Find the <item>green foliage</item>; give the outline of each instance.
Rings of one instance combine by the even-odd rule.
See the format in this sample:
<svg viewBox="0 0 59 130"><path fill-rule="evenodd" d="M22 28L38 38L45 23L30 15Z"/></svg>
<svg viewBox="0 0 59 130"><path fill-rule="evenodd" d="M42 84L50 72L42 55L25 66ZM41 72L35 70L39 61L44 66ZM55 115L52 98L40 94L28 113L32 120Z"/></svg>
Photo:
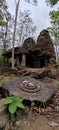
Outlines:
<svg viewBox="0 0 59 130"><path fill-rule="evenodd" d="M49 5L54 6L56 3L57 5L57 3L59 0L46 0L46 1Z"/></svg>
<svg viewBox="0 0 59 130"><path fill-rule="evenodd" d="M0 26L6 26L5 16L4 18L5 13L7 13L7 8L8 10L7 4L5 0L0 0Z"/></svg>
<svg viewBox="0 0 59 130"><path fill-rule="evenodd" d="M33 1L29 0L25 0L25 2L31 3L36 6L37 6L38 0L31 0Z"/></svg>
<svg viewBox="0 0 59 130"><path fill-rule="evenodd" d="M56 10L50 12L50 18L53 19L53 20L58 18L59 16L59 10L55 11Z"/></svg>
<svg viewBox="0 0 59 130"><path fill-rule="evenodd" d="M0 26L6 26L6 22L0 20Z"/></svg>
<svg viewBox="0 0 59 130"><path fill-rule="evenodd" d="M19 116L18 115L22 114L22 110L24 109L23 100L21 97L17 96L13 96L9 97L6 97L5 100L5 104L7 105L9 113L10 113L10 117L14 117L15 115Z"/></svg>
<svg viewBox="0 0 59 130"><path fill-rule="evenodd" d="M3 75L0 76L0 81L3 80Z"/></svg>
<svg viewBox="0 0 59 130"><path fill-rule="evenodd" d="M57 68L59 68L59 60L57 60L56 64L57 62Z"/></svg>
<svg viewBox="0 0 59 130"><path fill-rule="evenodd" d="M6 23L3 19L2 14L0 14L0 26L6 26Z"/></svg>
<svg viewBox="0 0 59 130"><path fill-rule="evenodd" d="M14 78L14 74L11 74L9 77L9 79L13 79Z"/></svg>
<svg viewBox="0 0 59 130"><path fill-rule="evenodd" d="M3 76L0 76L0 87L2 87L4 83Z"/></svg>
<svg viewBox="0 0 59 130"><path fill-rule="evenodd" d="M56 84L59 88L59 82L58 82Z"/></svg>
<svg viewBox="0 0 59 130"><path fill-rule="evenodd" d="M2 73L3 69L4 58L3 53L4 52L3 49L0 49L0 73Z"/></svg>
<svg viewBox="0 0 59 130"><path fill-rule="evenodd" d="M4 80L0 81L0 86L1 88L4 84L4 81L2 81Z"/></svg>
<svg viewBox="0 0 59 130"><path fill-rule="evenodd" d="M50 0L50 2L53 6L54 5L59 1L57 0Z"/></svg>
<svg viewBox="0 0 59 130"><path fill-rule="evenodd" d="M17 108L16 114L17 116L22 115L23 112L22 109Z"/></svg>
<svg viewBox="0 0 59 130"><path fill-rule="evenodd" d="M58 60L58 54L59 56L58 52L59 42L59 10L58 8L55 12L55 10L51 11L49 15L50 15L50 20L51 18L50 24L51 22L51 27L48 27L48 32L49 30L50 34L52 37L54 44L56 52L56 57Z"/></svg>
<svg viewBox="0 0 59 130"><path fill-rule="evenodd" d="M12 64L12 59L11 57L8 61L9 64ZM14 59L14 66L16 63L16 59Z"/></svg>
<svg viewBox="0 0 59 130"><path fill-rule="evenodd" d="M3 54L4 50L2 49L0 49L0 64L2 64L4 59L3 56Z"/></svg>
<svg viewBox="0 0 59 130"><path fill-rule="evenodd" d="M0 55L0 65L2 66L4 60L2 55Z"/></svg>

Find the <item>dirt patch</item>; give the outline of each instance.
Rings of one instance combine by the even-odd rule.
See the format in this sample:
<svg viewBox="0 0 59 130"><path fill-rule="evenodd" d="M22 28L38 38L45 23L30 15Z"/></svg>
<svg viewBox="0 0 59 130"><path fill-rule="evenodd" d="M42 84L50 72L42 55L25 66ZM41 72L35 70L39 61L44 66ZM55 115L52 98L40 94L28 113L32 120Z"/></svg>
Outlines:
<svg viewBox="0 0 59 130"><path fill-rule="evenodd" d="M16 118L18 119L12 121L12 122L7 123L4 129L5 130L59 130L59 125L57 126L50 126L50 121L44 116L40 115L36 116L38 115L34 115L31 113L29 113L27 117L24 116L20 118ZM55 122L54 123L55 125Z"/></svg>

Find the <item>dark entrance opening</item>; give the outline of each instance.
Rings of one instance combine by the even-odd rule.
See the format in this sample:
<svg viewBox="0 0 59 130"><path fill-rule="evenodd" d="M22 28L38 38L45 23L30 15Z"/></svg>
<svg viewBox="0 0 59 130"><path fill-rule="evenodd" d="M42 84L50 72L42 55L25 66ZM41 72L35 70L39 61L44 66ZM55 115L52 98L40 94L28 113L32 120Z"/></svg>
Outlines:
<svg viewBox="0 0 59 130"><path fill-rule="evenodd" d="M19 59L20 65L22 61L22 55L20 53Z"/></svg>
<svg viewBox="0 0 59 130"><path fill-rule="evenodd" d="M41 58L40 61L40 66L41 68L45 66L45 58Z"/></svg>
<svg viewBox="0 0 59 130"><path fill-rule="evenodd" d="M31 67L34 68L33 59L33 57L32 56L28 54L27 56L26 54L26 65L27 67Z"/></svg>
<svg viewBox="0 0 59 130"><path fill-rule="evenodd" d="M49 65L49 57L43 56L45 57L41 57L40 60L40 65L41 69L43 67L45 67Z"/></svg>

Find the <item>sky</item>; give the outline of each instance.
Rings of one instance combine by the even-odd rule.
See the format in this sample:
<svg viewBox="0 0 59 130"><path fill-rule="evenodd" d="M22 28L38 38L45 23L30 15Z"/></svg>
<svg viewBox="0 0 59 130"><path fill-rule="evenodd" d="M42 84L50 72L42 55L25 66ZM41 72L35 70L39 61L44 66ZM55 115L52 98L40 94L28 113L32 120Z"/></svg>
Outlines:
<svg viewBox="0 0 59 130"><path fill-rule="evenodd" d="M33 5L34 4L29 4L26 2L24 1L26 0L20 0L19 11L19 12L22 11L23 12L25 10L30 10L31 15L30 15L33 20L34 24L37 28L37 35L39 35L40 31L43 31L41 30L45 29L50 26L50 21L49 12L54 9L57 9L58 6L56 4L52 9L49 5L48 7L45 1L46 0L37 0L39 1L37 6ZM10 13L14 15L15 13L15 0L5 0L7 1Z"/></svg>

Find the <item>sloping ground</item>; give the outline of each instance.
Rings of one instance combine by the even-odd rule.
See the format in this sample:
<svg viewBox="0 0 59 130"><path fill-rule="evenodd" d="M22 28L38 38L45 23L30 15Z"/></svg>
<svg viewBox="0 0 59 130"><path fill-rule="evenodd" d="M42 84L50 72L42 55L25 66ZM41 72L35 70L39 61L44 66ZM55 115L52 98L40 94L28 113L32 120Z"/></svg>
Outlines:
<svg viewBox="0 0 59 130"><path fill-rule="evenodd" d="M38 76L39 76L39 78L40 80L40 76L42 78L46 76L47 76L53 79L57 79L58 81L59 77L59 69L58 69L51 67L35 68L29 68L23 67L25 68L20 67L19 69L15 68L16 69L8 68L4 71L5 78L7 75L9 78L9 75L14 74L16 76L22 76L20 77L25 76L30 76L28 75L33 76L34 73L34 77ZM38 77L37 77L37 78L38 78Z"/></svg>
<svg viewBox="0 0 59 130"><path fill-rule="evenodd" d="M26 118L26 117L23 117L21 119L19 118L16 121L14 120L13 123L10 123L10 124L8 123L8 124L6 124L6 126L4 130L59 130L59 126L56 127L55 125L54 127L49 126L49 121L47 120L46 117L40 115L40 116L37 117L35 118L35 115L33 120L33 114L31 113L30 117L31 119L28 119L28 117ZM28 116L29 116L29 115Z"/></svg>

